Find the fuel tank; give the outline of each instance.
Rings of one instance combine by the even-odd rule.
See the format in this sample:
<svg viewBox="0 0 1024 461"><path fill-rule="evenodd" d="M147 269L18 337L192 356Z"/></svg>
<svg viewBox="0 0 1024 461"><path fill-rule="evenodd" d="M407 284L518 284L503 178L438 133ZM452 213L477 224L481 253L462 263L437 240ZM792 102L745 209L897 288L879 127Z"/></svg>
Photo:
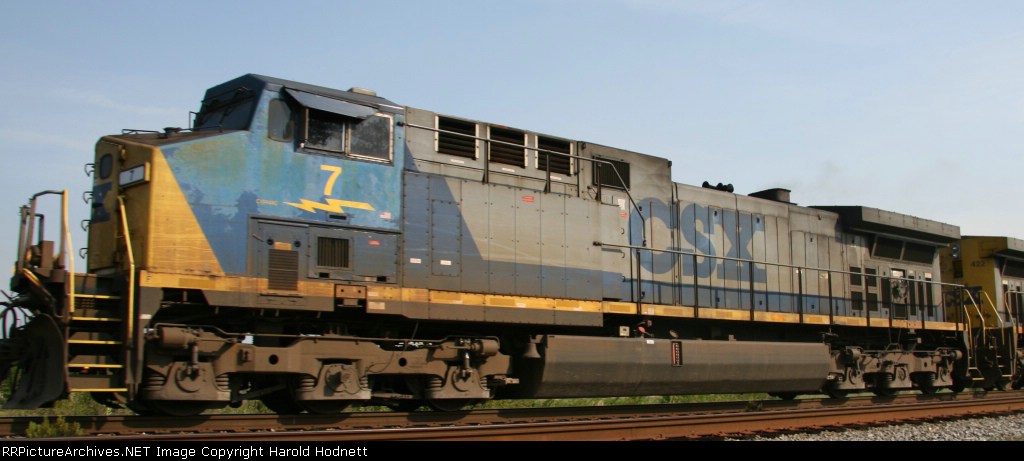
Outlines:
<svg viewBox="0 0 1024 461"><path fill-rule="evenodd" d="M540 358L522 358L518 369L530 378L521 381L535 384L520 389L523 398L551 398L761 392L815 392L822 388L831 365L830 350L826 344L809 343L650 339L646 338L615 338L547 335L539 346Z"/></svg>

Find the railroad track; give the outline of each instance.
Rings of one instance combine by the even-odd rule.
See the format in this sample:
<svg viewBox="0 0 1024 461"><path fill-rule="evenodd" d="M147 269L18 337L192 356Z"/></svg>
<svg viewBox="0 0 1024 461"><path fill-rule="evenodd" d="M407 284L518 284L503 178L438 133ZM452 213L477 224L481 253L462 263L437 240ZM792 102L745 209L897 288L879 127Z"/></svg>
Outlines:
<svg viewBox="0 0 1024 461"><path fill-rule="evenodd" d="M893 397L856 397L845 399L772 400L722 403L508 409L492 409L454 412L372 413L349 413L329 416L309 415L212 415L184 418L117 416L69 417L66 421L79 423L86 435L82 440L245 441L318 441L451 440L545 441L560 440L656 440L690 438L712 438L760 433L803 431L910 421L1010 413L1024 410L1024 392L973 393L922 395L900 395ZM22 435L30 422L41 421L44 417L0 417L0 431L11 438Z"/></svg>

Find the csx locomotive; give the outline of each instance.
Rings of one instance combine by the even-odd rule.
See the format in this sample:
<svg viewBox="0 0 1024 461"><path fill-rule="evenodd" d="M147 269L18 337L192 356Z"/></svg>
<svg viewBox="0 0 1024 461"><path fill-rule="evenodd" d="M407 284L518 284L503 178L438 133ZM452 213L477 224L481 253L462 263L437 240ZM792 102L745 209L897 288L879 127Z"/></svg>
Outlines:
<svg viewBox="0 0 1024 461"><path fill-rule="evenodd" d="M251 74L209 88L190 128L124 132L99 139L88 171L92 176L86 271L76 273L66 216L59 238L46 241L37 202L58 195L67 216L67 191L41 191L22 208L17 259L6 312L0 369L15 380L7 408L36 408L80 391L142 413L185 415L257 398L276 412L335 413L355 403L451 410L492 398L543 398L767 392L785 399L804 393L846 394L1002 388L1019 381L1018 338L1024 276L1024 241L1001 237L962 237L957 226L864 206L797 206L784 188L739 195L725 185L696 187L672 182L665 158L395 104L363 88L343 91Z"/></svg>

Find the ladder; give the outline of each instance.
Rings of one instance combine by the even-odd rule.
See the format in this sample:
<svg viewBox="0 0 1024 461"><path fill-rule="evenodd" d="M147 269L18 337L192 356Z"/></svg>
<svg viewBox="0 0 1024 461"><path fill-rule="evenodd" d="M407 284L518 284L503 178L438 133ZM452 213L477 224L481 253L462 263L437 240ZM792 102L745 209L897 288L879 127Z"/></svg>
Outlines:
<svg viewBox="0 0 1024 461"><path fill-rule="evenodd" d="M122 297L112 292L111 280L93 275L75 274L74 280L66 284L65 302L66 316L65 328L68 386L69 392L112 393L127 392L124 373L127 356L124 340L125 336L124 310Z"/></svg>

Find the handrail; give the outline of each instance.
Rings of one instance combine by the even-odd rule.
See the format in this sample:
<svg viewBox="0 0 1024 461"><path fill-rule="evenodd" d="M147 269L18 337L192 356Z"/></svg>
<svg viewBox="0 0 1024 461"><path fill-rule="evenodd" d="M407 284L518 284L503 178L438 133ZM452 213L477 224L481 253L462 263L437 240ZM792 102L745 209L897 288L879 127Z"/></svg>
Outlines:
<svg viewBox="0 0 1024 461"><path fill-rule="evenodd" d="M965 286L964 291L966 292L967 296L978 315L978 317L981 323L981 341L984 345L986 334L987 326L983 315L973 295L967 291ZM970 362L970 350L976 350L976 345L973 336L973 328L971 328L969 323L969 329L966 336L971 339L969 344L970 348L968 351L968 365ZM970 315L966 311L966 303L964 307L966 316L969 322ZM975 369L980 369L976 356Z"/></svg>
<svg viewBox="0 0 1024 461"><path fill-rule="evenodd" d="M44 215L36 213L36 199L44 195L59 195L66 194L68 191L46 190L30 196L29 204L21 206L21 220L19 232L19 244L16 267L17 272L25 267L25 260L26 254L33 245L32 241L35 230L35 224L37 215L40 220L38 235L38 240L42 241L44 237Z"/></svg>
<svg viewBox="0 0 1024 461"><path fill-rule="evenodd" d="M129 266L129 275L128 292L126 321L128 322L127 327L126 344L130 344L134 335L134 306L135 284L135 264L128 223L123 196L119 195L118 201L124 235Z"/></svg>
<svg viewBox="0 0 1024 461"><path fill-rule="evenodd" d="M973 296L968 291L968 298L975 309L978 315L978 317L981 323L981 328L983 332L987 329L987 326L983 315L980 308L977 303ZM966 287L965 290L966 292Z"/></svg>
<svg viewBox="0 0 1024 461"><path fill-rule="evenodd" d="M966 362L969 368L978 369L977 361L972 368L971 365L972 351L976 350L975 339L973 335L973 326L970 313L968 311L966 302L961 302L961 308L963 311L963 318L966 327L964 331L967 340L966 357ZM973 302L973 297L965 286L962 290L963 295L964 295Z"/></svg>
<svg viewBox="0 0 1024 461"><path fill-rule="evenodd" d="M988 302L988 304L999 324L1000 329L1004 328L1004 323L1002 317L1001 319L997 310L996 311L996 306L989 295L985 292L987 291L981 290L982 295Z"/></svg>
<svg viewBox="0 0 1024 461"><path fill-rule="evenodd" d="M592 245L621 248L645 250L649 251L685 255L756 264L768 265L778 267L833 273L847 275L858 275L867 278L885 279L894 280L908 280L902 277L879 275L872 275L861 272L855 272L836 269L830 269L806 266L801 266L784 263L778 263L725 256L701 254L695 253L695 250L686 249L682 250L658 249L628 245L599 242L595 241ZM963 288L963 285L950 283L930 281L914 280L913 281L935 286L942 286L954 288Z"/></svg>
<svg viewBox="0 0 1024 461"><path fill-rule="evenodd" d="M798 279L799 287L796 295L802 298L798 301L799 314L803 315L803 279L806 272L811 271L828 274L829 285L830 291L833 278L832 274L853 275L880 280L907 280L902 277L866 274L862 272L857 272L835 269L829 269L763 261L725 256L699 254L691 249L676 250L668 249L658 249L594 241L592 245L600 247L620 248L638 251L642 250L688 256L694 258L695 269L693 282L695 294L699 285L696 268L696 258L708 258L716 260L731 261L755 265L771 266L780 268L795 269ZM914 280L928 286L961 290L965 290L964 285L932 281L926 281ZM828 296L830 311L830 317L834 316L832 309L835 299L835 295L829 292ZM747 289L754 291L754 277L750 277ZM694 301L695 307L699 307L699 297L695 296ZM752 311L755 306L751 302ZM945 304L940 302L939 306Z"/></svg>
<svg viewBox="0 0 1024 461"><path fill-rule="evenodd" d="M68 319L75 310L75 280L74 255L70 255L65 249L73 247L68 217L68 192L65 188L62 193L62 222L63 238L61 242L59 255L62 262L67 269L68 279Z"/></svg>
<svg viewBox="0 0 1024 461"><path fill-rule="evenodd" d="M999 323L999 330L1001 341L1000 345L1004 346L1008 344L1006 336L1006 330L1005 323L999 313L996 305L986 291L982 290L981 292L986 300L987 300L991 310ZM1009 357L1010 367L1011 371L1010 376L1015 372L1015 363L1016 361L1014 357ZM1012 318L1011 316L1011 328L1013 328ZM1006 309L1009 311L1008 304ZM1013 332L1011 329L1011 335ZM997 360L997 366L999 365Z"/></svg>
<svg viewBox="0 0 1024 461"><path fill-rule="evenodd" d="M1005 294L1012 293L1009 291L1004 294L1004 305L1008 316L1009 316L1011 327L1011 339L1009 343L1014 349L1015 351L1018 343L1017 336L1017 326L1016 313L1013 308L1015 303L1012 303L1007 300ZM1017 371L1017 362L1016 357L1010 357L1011 369L1011 374L1016 375Z"/></svg>

